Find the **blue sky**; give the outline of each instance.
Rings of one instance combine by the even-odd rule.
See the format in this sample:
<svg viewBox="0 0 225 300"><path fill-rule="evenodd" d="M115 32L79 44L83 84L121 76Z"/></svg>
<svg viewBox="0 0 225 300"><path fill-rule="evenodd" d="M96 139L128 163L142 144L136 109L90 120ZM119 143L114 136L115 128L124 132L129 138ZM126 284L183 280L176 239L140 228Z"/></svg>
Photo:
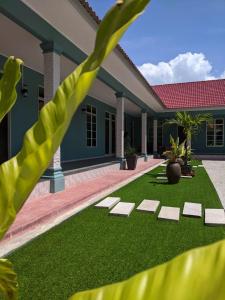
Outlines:
<svg viewBox="0 0 225 300"><path fill-rule="evenodd" d="M152 0L149 6L143 15L130 28L120 43L130 57L151 83L160 83L186 81L204 80L225 77L225 0ZM109 7L115 3L115 0L87 0L99 16L102 18Z"/></svg>

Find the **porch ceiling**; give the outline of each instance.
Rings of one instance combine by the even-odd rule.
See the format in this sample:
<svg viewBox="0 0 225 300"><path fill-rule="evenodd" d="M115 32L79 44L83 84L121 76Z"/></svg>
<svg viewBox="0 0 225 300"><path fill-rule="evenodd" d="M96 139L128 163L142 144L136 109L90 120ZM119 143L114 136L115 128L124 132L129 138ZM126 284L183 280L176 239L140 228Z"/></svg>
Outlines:
<svg viewBox="0 0 225 300"><path fill-rule="evenodd" d="M7 56L13 55L13 56L21 58L26 66L42 74L43 74L43 58L42 51L39 45L40 45L41 41L9 19L1 14L0 23L0 38L2 42L0 48L0 54ZM89 94L91 96L113 107L116 107L116 102L115 91L97 78ZM77 65L65 57L61 55L61 80L65 78ZM135 115L139 114L141 110L138 106L131 102L128 99L125 103L125 111L130 114ZM7 28L7 34L5 33Z"/></svg>

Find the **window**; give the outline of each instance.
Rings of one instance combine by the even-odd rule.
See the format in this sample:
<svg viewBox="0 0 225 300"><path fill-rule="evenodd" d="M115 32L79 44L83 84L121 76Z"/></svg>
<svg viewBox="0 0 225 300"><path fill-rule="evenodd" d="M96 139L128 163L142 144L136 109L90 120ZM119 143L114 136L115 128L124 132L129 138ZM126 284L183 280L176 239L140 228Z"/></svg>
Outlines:
<svg viewBox="0 0 225 300"><path fill-rule="evenodd" d="M162 120L158 120L157 133L157 143L158 149L163 146L163 122Z"/></svg>
<svg viewBox="0 0 225 300"><path fill-rule="evenodd" d="M224 146L224 119L215 119L210 122L207 122L207 139L206 144L207 142L207 147L220 147Z"/></svg>
<svg viewBox="0 0 225 300"><path fill-rule="evenodd" d="M96 109L95 107L91 105L87 105L86 108L86 120L87 138L87 146L90 147L96 147L97 137L96 117Z"/></svg>
<svg viewBox="0 0 225 300"><path fill-rule="evenodd" d="M116 130L116 119L114 114L107 112L105 112L105 154L111 154L115 153L115 148Z"/></svg>
<svg viewBox="0 0 225 300"><path fill-rule="evenodd" d="M44 97L44 87L40 86L38 88L38 109L39 113L40 111L45 104Z"/></svg>

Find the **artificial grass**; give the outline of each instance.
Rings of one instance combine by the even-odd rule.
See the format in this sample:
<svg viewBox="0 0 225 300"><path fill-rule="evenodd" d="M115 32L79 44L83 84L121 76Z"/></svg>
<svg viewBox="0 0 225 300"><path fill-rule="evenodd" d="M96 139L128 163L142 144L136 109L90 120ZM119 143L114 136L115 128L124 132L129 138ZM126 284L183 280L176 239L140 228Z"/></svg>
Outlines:
<svg viewBox="0 0 225 300"><path fill-rule="evenodd" d="M179 254L191 248L211 243L224 238L224 227L208 227L203 225L204 219L182 217L179 223L168 221L157 220L157 215L137 211L133 211L129 218L113 216L109 216L107 209L97 209L92 206L21 248L8 257L14 263L15 269L18 274L20 289L20 299L49 300L66 299L74 293L81 290L85 290L125 279L136 273L166 261ZM205 208L220 208L221 204L213 186L204 169L199 167L196 171L197 175L194 179L182 179L179 184L173 185L157 182L156 177L158 172L162 172L163 168L159 167L117 191L111 195L120 197L124 201L140 203L144 199L153 199L160 200L162 205L175 206L182 208L185 201L201 202Z"/></svg>

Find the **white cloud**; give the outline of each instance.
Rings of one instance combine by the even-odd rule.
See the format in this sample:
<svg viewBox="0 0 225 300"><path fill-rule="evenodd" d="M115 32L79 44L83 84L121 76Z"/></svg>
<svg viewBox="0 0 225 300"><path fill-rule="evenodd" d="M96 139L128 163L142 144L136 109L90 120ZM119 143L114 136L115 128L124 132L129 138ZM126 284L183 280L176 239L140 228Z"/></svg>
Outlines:
<svg viewBox="0 0 225 300"><path fill-rule="evenodd" d="M216 79L216 77L212 75L212 66L203 53L194 53L188 52L183 54L180 54L176 57L168 62L160 62L155 65L150 63L146 63L138 67L141 72L145 77L152 85L157 84L171 83L180 82L185 82L205 80ZM218 78L225 78L225 72Z"/></svg>

